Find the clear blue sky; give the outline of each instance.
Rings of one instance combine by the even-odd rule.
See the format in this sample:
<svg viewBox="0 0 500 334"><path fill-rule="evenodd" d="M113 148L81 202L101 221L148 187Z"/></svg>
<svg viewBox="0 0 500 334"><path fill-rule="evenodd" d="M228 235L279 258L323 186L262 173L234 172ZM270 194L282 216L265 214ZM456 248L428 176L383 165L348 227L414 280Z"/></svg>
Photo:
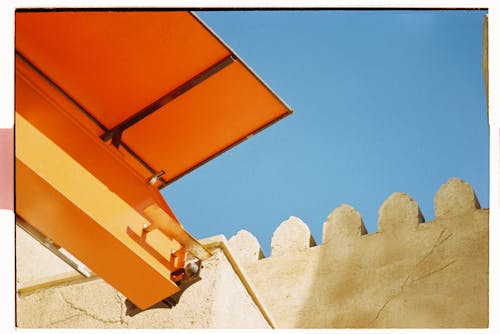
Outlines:
<svg viewBox="0 0 500 334"><path fill-rule="evenodd" d="M489 138L482 70L482 27L484 11L209 11L196 13L295 111L292 115L167 187L162 192L183 225L198 239L222 233L228 238L245 228L257 237L267 257L270 253L270 243L274 229L291 215L298 216L308 225L317 243L321 244L323 223L330 212L343 203L353 206L362 216L369 233L377 231L378 208L390 194L397 191L405 192L418 202L427 222L434 217L433 194L451 177L459 177L473 186L482 207L489 207Z"/></svg>

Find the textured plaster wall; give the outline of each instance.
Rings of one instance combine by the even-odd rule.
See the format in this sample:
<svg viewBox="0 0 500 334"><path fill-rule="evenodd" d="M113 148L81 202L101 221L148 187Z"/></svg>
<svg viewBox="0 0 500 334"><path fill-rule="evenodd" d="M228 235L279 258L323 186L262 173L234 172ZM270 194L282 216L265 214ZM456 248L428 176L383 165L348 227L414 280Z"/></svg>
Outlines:
<svg viewBox="0 0 500 334"><path fill-rule="evenodd" d="M16 284L18 288L21 288L27 286L43 279L63 274L71 273L76 274L76 272L68 265L20 228L16 226Z"/></svg>
<svg viewBox="0 0 500 334"><path fill-rule="evenodd" d="M360 216L351 206L343 205L333 211L324 224L322 245L314 246L308 226L294 216L281 224L273 235L270 258L263 258L258 241L249 232L241 231L228 242L248 273L262 299L280 328L378 328L395 327L428 328L457 327L464 328L488 326L488 209L480 209L472 188L461 180L453 178L440 188L435 197L435 220L424 223L417 203L404 193L393 193L379 209L378 232L368 235Z"/></svg>
<svg viewBox="0 0 500 334"><path fill-rule="evenodd" d="M51 287L29 294L18 296L17 305L17 326L23 328L269 328L268 324L244 288L222 251L215 249L212 257L204 262L200 274L202 279L187 289L181 297L179 304L172 308L160 307L147 310L132 316L128 315L124 297L100 278L81 283ZM147 285L147 281L136 283Z"/></svg>
<svg viewBox="0 0 500 334"><path fill-rule="evenodd" d="M488 327L488 209L480 209L472 188L466 182L453 178L440 188L435 197L435 220L424 222L417 203L406 194L394 192L379 209L378 232L368 235L361 217L351 206L343 205L333 211L324 224L322 243L317 246L306 224L294 216L282 223L273 234L270 257L265 259L256 237L242 230L229 241L230 248L249 277L262 303L280 328L382 328L386 327L437 328L445 327L462 328ZM55 327L64 328L269 328L268 324L248 293L223 252L215 248L213 257L203 263L201 281L188 288L175 308L154 308L132 316L128 315L123 296L101 279L44 288L33 293L17 295L17 326L24 328ZM17 240L17 257L18 285L23 287L35 280L70 270L66 265L20 231Z"/></svg>

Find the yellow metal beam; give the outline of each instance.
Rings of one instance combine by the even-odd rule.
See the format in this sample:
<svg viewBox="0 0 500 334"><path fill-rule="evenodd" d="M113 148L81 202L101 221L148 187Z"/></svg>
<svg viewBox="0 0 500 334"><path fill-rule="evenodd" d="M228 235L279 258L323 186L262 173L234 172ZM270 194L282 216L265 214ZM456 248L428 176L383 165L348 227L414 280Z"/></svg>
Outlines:
<svg viewBox="0 0 500 334"><path fill-rule="evenodd" d="M15 119L16 123L16 157L91 218L125 244L148 263L169 278L170 272L141 247L136 243L132 242L124 227L128 227L137 234L141 236L143 227L151 223L117 195L109 190L107 186L84 168L28 122L20 115L16 113ZM181 246L174 240L165 239L165 243L170 243L169 248L173 251L177 251Z"/></svg>
<svg viewBox="0 0 500 334"><path fill-rule="evenodd" d="M141 308L146 308L176 292L178 288L176 284L170 280L170 274L173 269L166 266L171 259L171 255L182 247L178 242L165 236L159 239L157 234L152 239L142 228L151 223L77 162L25 119L21 114L16 113L16 169L18 178L16 185L18 213L43 233L74 254L91 269L114 286ZM59 210L62 214L72 218L71 221L50 221L56 217L51 210L58 205L62 205L69 210ZM114 251L119 250L123 257L115 259L115 263L109 263L109 258L102 255L112 245ZM142 272L142 281L131 281L134 272ZM43 203L32 203L36 198L38 189L43 197ZM140 240L133 239L132 234L140 236ZM105 244L99 243L100 240L108 240ZM79 232L82 224L87 227ZM153 281L157 286L149 286ZM73 214L79 210L81 214ZM167 260L162 262L161 257Z"/></svg>

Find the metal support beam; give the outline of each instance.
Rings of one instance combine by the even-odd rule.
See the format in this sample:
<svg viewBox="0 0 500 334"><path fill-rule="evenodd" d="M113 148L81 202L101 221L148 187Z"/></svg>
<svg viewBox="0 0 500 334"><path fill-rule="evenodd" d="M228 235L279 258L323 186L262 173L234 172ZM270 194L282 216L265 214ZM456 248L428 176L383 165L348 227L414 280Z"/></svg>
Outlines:
<svg viewBox="0 0 500 334"><path fill-rule="evenodd" d="M50 238L46 237L32 226L16 215L16 225L23 229L27 233L55 255L83 276L87 278L91 277L92 274L90 270L83 264L61 247L53 242Z"/></svg>
<svg viewBox="0 0 500 334"><path fill-rule="evenodd" d="M15 50L15 55L30 68L35 72L54 88L58 92L68 100L76 107L95 124L105 132L109 131L105 125L98 120L87 110L73 98L70 94L65 91L36 66L32 63L21 53L17 50Z"/></svg>
<svg viewBox="0 0 500 334"><path fill-rule="evenodd" d="M107 127L98 120L87 110L81 105L68 93L55 83L51 78L32 63L22 54L16 50L16 60L21 62L15 66L17 72L17 66L24 68L23 73L26 71L32 75L34 73L41 77L47 83L65 98L87 117L95 124L106 133L110 131ZM153 175L158 173L134 151L124 143L120 142L121 134L112 144L116 144L115 147L121 146L124 149L141 165ZM167 183L163 177L160 177L159 180L164 187Z"/></svg>
<svg viewBox="0 0 500 334"><path fill-rule="evenodd" d="M142 197L144 203L153 202L153 212L145 212L127 201L129 193L126 187L110 189L110 183L105 183L83 164L84 156L77 160L16 111L16 213L54 243L75 255L93 271L142 308L146 308L178 291L178 287L171 279L171 272L183 265L184 258L174 255L185 250L195 255L210 256L210 252L206 250L173 218L156 201L155 192L150 193L151 198ZM141 189L148 189L151 187L141 183L142 188L133 189L137 183L132 178L123 180L130 185L130 192L135 191L139 197ZM86 140L87 132L70 131L73 136L72 140ZM144 224L152 224L160 230L143 233ZM97 141L95 152L107 152L104 143ZM149 281L147 289L136 283L141 280ZM108 159L106 153L99 156ZM113 156L109 154L109 160L113 161ZM103 247L104 252L95 247ZM142 238L133 238L136 234ZM143 195L148 196L149 190Z"/></svg>
<svg viewBox="0 0 500 334"><path fill-rule="evenodd" d="M112 139L112 143L115 147L119 146L121 135L126 129L132 126L176 98L209 78L234 62L236 58L232 55L229 55L207 69L158 99L152 103L120 123L102 135L101 138L105 141Z"/></svg>

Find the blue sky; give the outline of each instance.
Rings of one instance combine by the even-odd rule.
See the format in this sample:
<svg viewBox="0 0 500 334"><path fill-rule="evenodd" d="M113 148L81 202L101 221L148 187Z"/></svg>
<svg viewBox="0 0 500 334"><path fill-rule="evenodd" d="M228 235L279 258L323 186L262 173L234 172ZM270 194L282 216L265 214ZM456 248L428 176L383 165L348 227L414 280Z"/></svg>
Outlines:
<svg viewBox="0 0 500 334"><path fill-rule="evenodd" d="M405 192L418 202L427 222L434 218L433 194L451 177L459 177L472 185L482 207L489 207L489 138L482 70L482 27L485 11L305 11L209 11L197 13L295 112L290 116L165 188L162 193L184 226L198 239L222 233L228 238L245 228L257 237L265 254L269 257L271 236L278 225L292 215L301 218L309 227L317 243L321 244L323 223L331 211L343 203L353 206L362 216L369 233L377 231L378 208L390 194L397 191Z"/></svg>

